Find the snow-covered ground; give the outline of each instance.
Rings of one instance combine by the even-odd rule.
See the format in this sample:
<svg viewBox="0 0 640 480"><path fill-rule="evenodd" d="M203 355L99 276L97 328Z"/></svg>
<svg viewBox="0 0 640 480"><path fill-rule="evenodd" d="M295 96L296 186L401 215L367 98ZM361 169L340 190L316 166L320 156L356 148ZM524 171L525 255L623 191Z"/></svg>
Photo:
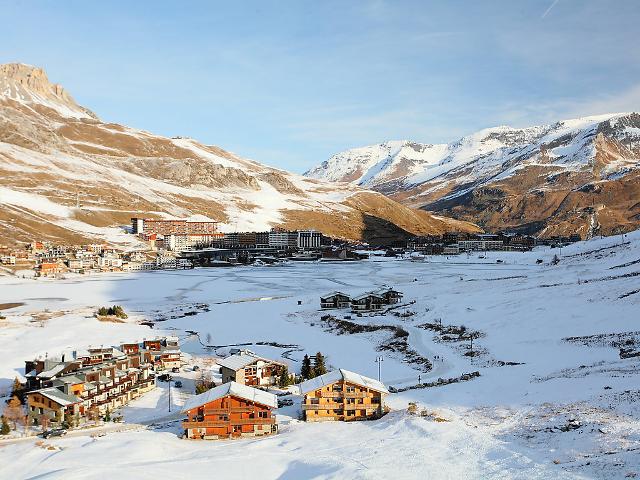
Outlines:
<svg viewBox="0 0 640 480"><path fill-rule="evenodd" d="M396 389L479 371L480 377L458 383L407 390L387 397L393 412L376 422L308 424L298 421L298 403L277 412L281 433L265 439L209 442L180 441L177 409L191 393L197 374L188 369L178 374L185 388L173 390L170 414L167 383L123 409L126 420L145 427L98 437L79 436L46 441L57 449L49 450L31 441L0 445L0 478L94 478L96 472L142 478L176 478L214 474L234 478L467 478L619 478L640 474L640 357L620 359L618 346L640 350L640 231L625 236L592 240L559 249L538 249L529 253L490 252L482 256L432 257L424 261L376 258L358 263L333 264L299 263L287 266L116 274L61 281L40 281L0 277L0 302L25 302L21 307L2 311L8 318L0 323L0 390L6 390L28 357L67 348L153 336L156 332L135 323L136 318L156 321L156 330L177 332L185 350L200 364L240 343L264 356L284 356L297 371L303 354L323 351L330 365L377 377L376 356L383 355L382 380ZM408 305L397 310L415 315L351 316L347 323L373 327L362 333L347 333L335 323L321 321L318 295L335 290L356 294L386 284L401 290ZM120 303L133 317L127 324L100 323L90 315L97 306ZM440 323L474 333L473 356L469 356L469 342L451 334L443 336L425 324ZM398 327L407 334L405 345L394 333L389 327ZM418 403L418 416L406 413L409 402ZM551 265L552 256L562 253L559 265ZM341 321L348 312L333 312Z"/></svg>

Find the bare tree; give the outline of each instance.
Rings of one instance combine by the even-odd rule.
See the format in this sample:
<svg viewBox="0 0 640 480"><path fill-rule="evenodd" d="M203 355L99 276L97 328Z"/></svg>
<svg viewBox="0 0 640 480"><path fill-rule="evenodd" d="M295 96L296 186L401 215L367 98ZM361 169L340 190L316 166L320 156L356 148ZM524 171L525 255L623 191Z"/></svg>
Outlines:
<svg viewBox="0 0 640 480"><path fill-rule="evenodd" d="M13 396L6 407L4 412L4 416L13 424L13 429L16 430L18 424L22 424L24 421L24 411L21 402L17 396Z"/></svg>
<svg viewBox="0 0 640 480"><path fill-rule="evenodd" d="M50 419L47 415L43 414L39 416L39 422L41 426L43 432L44 432L49 429L50 423Z"/></svg>

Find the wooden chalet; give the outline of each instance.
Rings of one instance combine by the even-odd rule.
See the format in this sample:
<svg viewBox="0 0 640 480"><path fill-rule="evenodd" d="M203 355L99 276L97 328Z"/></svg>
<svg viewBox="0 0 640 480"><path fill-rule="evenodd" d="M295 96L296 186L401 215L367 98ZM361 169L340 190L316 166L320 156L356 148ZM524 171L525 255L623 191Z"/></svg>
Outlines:
<svg viewBox="0 0 640 480"><path fill-rule="evenodd" d="M324 296L320 297L320 303L322 309L336 309L347 308L350 306L351 300L349 296L339 291L335 291Z"/></svg>
<svg viewBox="0 0 640 480"><path fill-rule="evenodd" d="M385 413L384 398L389 392L382 382L343 369L339 369L303 382L299 386L300 395L303 395L302 407L304 419L311 422L324 421L351 421L375 419L380 417Z"/></svg>
<svg viewBox="0 0 640 480"><path fill-rule="evenodd" d="M44 389L32 391L27 393L27 414L32 424L35 419L40 425L45 417L51 424L61 424L64 420L66 415L76 416L84 414L83 400L75 395L69 395L54 387Z"/></svg>
<svg viewBox="0 0 640 480"><path fill-rule="evenodd" d="M222 381L224 383L233 381L244 385L253 386L265 386L276 385L284 369L289 367L285 363L278 361L263 358L248 350L243 350L238 353L217 361L218 365L221 367Z"/></svg>
<svg viewBox="0 0 640 480"><path fill-rule="evenodd" d="M399 303L403 297L403 293L388 287L383 287L370 293L375 294L383 298L385 304L392 304Z"/></svg>
<svg viewBox="0 0 640 480"><path fill-rule="evenodd" d="M182 413L187 414L187 419L183 421L184 437L191 439L215 439L261 436L277 433L277 425L275 417L272 412L277 406L277 397L273 394L234 382L228 382L192 398L183 406Z"/></svg>
<svg viewBox="0 0 640 480"><path fill-rule="evenodd" d="M371 292L367 292L351 299L351 310L354 312L367 312L380 310L384 308L385 302L384 298L377 294Z"/></svg>

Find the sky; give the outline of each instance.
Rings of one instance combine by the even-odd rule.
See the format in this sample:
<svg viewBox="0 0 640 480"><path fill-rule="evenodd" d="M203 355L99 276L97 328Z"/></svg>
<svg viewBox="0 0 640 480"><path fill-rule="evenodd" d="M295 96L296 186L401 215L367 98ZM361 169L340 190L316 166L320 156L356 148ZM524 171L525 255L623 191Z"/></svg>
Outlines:
<svg viewBox="0 0 640 480"><path fill-rule="evenodd" d="M344 149L392 140L408 139L426 143L447 143L480 129L500 125L520 127L554 122L562 119L613 112L640 110L640 50L637 46L640 21L640 0L404 1L324 1L284 0L175 2L161 1L0 1L0 63L21 62L45 68L51 81L62 84L78 102L106 120L169 136L188 136L270 165L301 173Z"/></svg>

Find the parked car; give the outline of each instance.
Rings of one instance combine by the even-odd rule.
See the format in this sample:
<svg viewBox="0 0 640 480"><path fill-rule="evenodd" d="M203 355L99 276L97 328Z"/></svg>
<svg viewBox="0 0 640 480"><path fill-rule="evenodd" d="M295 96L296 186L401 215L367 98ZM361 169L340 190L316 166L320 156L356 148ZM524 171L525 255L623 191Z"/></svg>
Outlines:
<svg viewBox="0 0 640 480"><path fill-rule="evenodd" d="M180 381L176 381L174 384L175 387L178 388L182 388L182 382Z"/></svg>
<svg viewBox="0 0 640 480"><path fill-rule="evenodd" d="M193 371L197 371L199 370L199 366L198 365L194 365L192 369Z"/></svg>
<svg viewBox="0 0 640 480"><path fill-rule="evenodd" d="M46 439L52 437L65 436L68 430L64 429L60 428L61 429L51 429L44 432L43 431L42 437Z"/></svg>
<svg viewBox="0 0 640 480"><path fill-rule="evenodd" d="M171 371L173 372L171 373L179 373L180 371L179 367L173 367Z"/></svg>
<svg viewBox="0 0 640 480"><path fill-rule="evenodd" d="M285 406L289 406L293 405L293 399L287 398L283 398L285 399L278 399L278 408L284 407Z"/></svg>
<svg viewBox="0 0 640 480"><path fill-rule="evenodd" d="M157 377L159 381L166 382L172 380L172 376L170 374L166 373L161 375L160 375Z"/></svg>

